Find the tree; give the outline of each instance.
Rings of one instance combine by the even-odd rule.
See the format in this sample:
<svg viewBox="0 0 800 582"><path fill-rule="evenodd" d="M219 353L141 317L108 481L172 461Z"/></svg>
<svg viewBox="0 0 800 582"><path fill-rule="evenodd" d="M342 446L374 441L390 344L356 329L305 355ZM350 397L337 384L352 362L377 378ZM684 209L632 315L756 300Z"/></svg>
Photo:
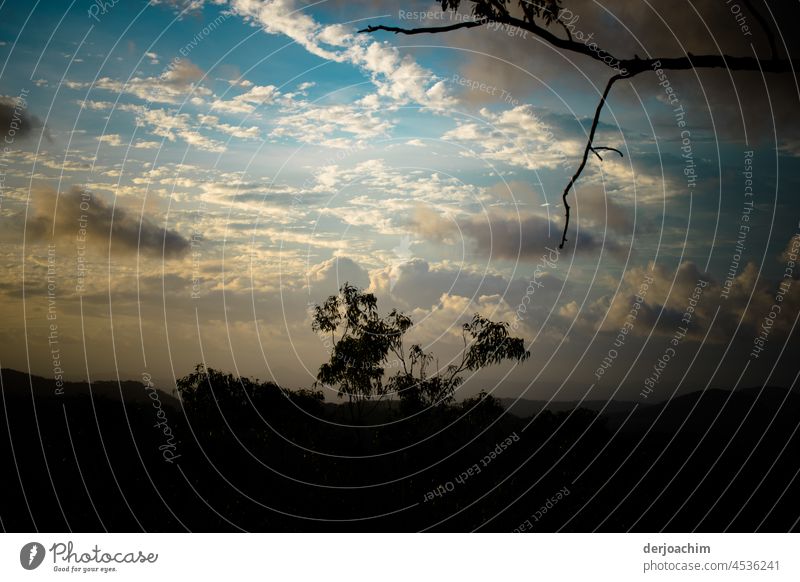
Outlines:
<svg viewBox="0 0 800 582"><path fill-rule="evenodd" d="M440 33L461 29L475 28L492 24L514 27L524 30L560 49L576 53L603 63L616 72L608 79L597 106L580 163L562 193L562 200L565 210L565 219L560 248L566 244L570 220L570 208L567 197L586 166L590 152L602 160L599 151L612 151L622 155L616 148L595 146L593 142L601 113L614 83L622 79L630 79L644 72L660 70L684 70L702 68L723 68L733 71L751 71L763 73L793 73L800 64L798 59L780 57L774 35L767 21L750 0L743 2L762 28L770 44L770 58L761 58L754 56L734 56L722 54L696 55L689 53L682 57L655 57L641 58L637 55L626 58L620 58L592 42L588 43L573 39L569 26L562 18L566 9L562 5L562 0L467 0L472 6L472 19L441 27L404 28L381 25L372 25L358 32L367 33L386 31L405 35ZM463 0L439 0L443 11L457 11ZM564 32L563 37L549 30L553 23L560 25Z"/></svg>
<svg viewBox="0 0 800 582"><path fill-rule="evenodd" d="M411 324L410 319L394 311L386 318L380 318L377 308L377 300L373 294L363 292L346 282L340 289L339 294L330 296L323 304L315 306L312 327L313 331L331 335L331 350L330 361L321 365L317 375L317 385L338 385L338 395L349 399L354 417L361 418L365 401L380 399L387 393L387 386L384 382L384 365L390 352Z"/></svg>
<svg viewBox="0 0 800 582"><path fill-rule="evenodd" d="M261 381L225 373L198 363L193 372L177 380L176 387L186 411L196 420L217 424L221 421L234 426L259 416L273 420L284 418L294 410L301 409L312 414L320 414L323 397L322 392L306 390L287 390L270 381Z"/></svg>
<svg viewBox="0 0 800 582"><path fill-rule="evenodd" d="M429 367L435 358L416 343L406 352L402 338L412 326L412 319L395 309L386 318L379 315L375 296L345 282L338 294L331 296L321 305L315 306L312 327L314 331L331 335L330 361L321 364L317 377L317 384L338 385L338 395L349 399L354 418L361 419L368 401L379 401L388 394L396 392L405 411L416 411L432 406L445 406L453 400L455 390L463 381L461 374L466 371L474 371L507 360L522 362L531 355L525 348L523 339L510 336L506 322L494 322L476 313L470 322L461 325L463 348L459 362L429 374ZM395 356L400 370L385 381L387 363L391 354Z"/></svg>

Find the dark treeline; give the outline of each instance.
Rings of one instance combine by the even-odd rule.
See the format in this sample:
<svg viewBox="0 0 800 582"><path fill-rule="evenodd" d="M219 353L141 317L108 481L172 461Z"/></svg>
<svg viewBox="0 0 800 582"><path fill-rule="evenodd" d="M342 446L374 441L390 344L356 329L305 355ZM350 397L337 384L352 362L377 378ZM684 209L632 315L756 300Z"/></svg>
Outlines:
<svg viewBox="0 0 800 582"><path fill-rule="evenodd" d="M179 382L180 394L171 395L137 383L66 384L60 396L53 381L3 369L0 462L4 468L0 514L5 531L79 531L404 531L431 530L634 531L723 531L787 531L798 518L798 395L779 388L697 392L671 400L668 405L640 406L631 416L617 407L608 416L584 409L554 412L544 411L525 419L507 413L497 399L484 395L412 413L387 400L353 423L349 406L324 403L319 392L285 390L273 385L200 368Z"/></svg>

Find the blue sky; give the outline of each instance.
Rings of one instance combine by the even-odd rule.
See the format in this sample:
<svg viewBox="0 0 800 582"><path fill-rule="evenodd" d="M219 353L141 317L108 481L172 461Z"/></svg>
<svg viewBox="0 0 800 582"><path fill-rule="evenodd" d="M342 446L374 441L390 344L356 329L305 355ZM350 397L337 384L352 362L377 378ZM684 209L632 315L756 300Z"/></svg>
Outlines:
<svg viewBox="0 0 800 582"><path fill-rule="evenodd" d="M699 279L709 283L678 361L668 372L685 389L736 382L741 368L715 362L744 360L765 316L769 313L798 231L798 142L787 83L748 75L668 73L689 125L681 129L655 74L617 84L602 117L597 143L622 150L591 159L571 197L577 216L558 261L541 267L542 257L558 244L563 221L560 194L580 159L588 124L608 71L521 35L481 29L434 36L357 35L364 23L415 24L400 20L396 2L207 1L148 3L121 0L102 11L90 2L5 3L0 9L0 93L9 112L24 95L24 127L8 149L0 219L4 222L1 242L7 273L0 365L52 375L46 279L48 244L58 249L57 333L68 377L136 377L145 369L167 384L199 362L296 386L308 386L324 355L325 344L311 332L308 309L348 279L374 292L385 310L400 306L417 321L411 336L447 359L458 355L457 326L475 312L510 322L530 344L535 357L519 368L497 368L469 380L464 395L482 388L529 397L633 397L672 334ZM682 46L662 30L634 39L583 2L583 26L622 55L649 49L671 55ZM791 286L765 356L753 360L744 383L764 381L789 339L799 303L797 286ZM681 40L738 54L750 50L712 3L701 3L715 27L710 40L694 20L682 21ZM593 375L629 311L644 276L655 276L643 313L612 371L600 381ZM81 292L76 291L77 220L88 212L88 274ZM753 209L743 223L745 151L752 151ZM748 228L729 299L720 296L744 224ZM623 23L639 19L638 8L615 3ZM698 176L694 187L686 182L687 150ZM791 383L791 374L780 369L770 380ZM409 3L434 12L434 3ZM88 191L91 209L79 206Z"/></svg>

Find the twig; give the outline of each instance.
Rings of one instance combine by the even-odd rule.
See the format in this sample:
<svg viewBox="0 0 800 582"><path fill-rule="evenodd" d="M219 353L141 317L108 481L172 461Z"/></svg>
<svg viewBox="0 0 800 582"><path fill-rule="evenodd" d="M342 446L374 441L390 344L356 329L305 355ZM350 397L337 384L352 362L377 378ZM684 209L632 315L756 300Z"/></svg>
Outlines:
<svg viewBox="0 0 800 582"><path fill-rule="evenodd" d="M566 237L568 230L570 219L570 207L567 201L567 197L571 189L581 174L586 165L590 150L597 154L596 149L609 150L613 150L622 155L619 151L612 148L599 147L594 149L592 145L598 124L601 112L611 88L614 83L623 77L620 75L614 75L609 80L602 95L595 112L588 139L583 155L582 160L577 170L570 180L563 192L562 196L562 200L565 210L565 223L561 242L558 248L563 249L564 245L567 241Z"/></svg>
<svg viewBox="0 0 800 582"><path fill-rule="evenodd" d="M599 155L598 151L611 151L615 152L621 156L619 157L624 157L621 151L615 148L611 147L600 147L602 146L595 147L593 146L589 149L597 156L600 161L603 161L603 158Z"/></svg>
<svg viewBox="0 0 800 582"><path fill-rule="evenodd" d="M360 31L370 33L382 30L390 32L406 34L437 33L464 28L470 28L493 22L514 26L532 33L555 47L578 53L603 63L617 72L608 82L596 110L587 144L580 165L563 192L562 199L565 209L565 221L560 248L564 247L570 219L570 207L567 201L567 196L584 169L591 151L602 161L599 151L612 151L622 155L618 149L607 147L596 147L592 145L602 109L613 84L621 78L630 78L648 70L686 70L702 68L725 68L731 71L755 71L763 73L793 73L800 69L800 59L779 59L774 37L765 19L754 9L750 0L744 0L749 10L759 22L768 38L772 51L771 59L733 56L723 54L695 55L688 53L683 57L641 58L618 59L596 45L591 48L585 43L575 41L563 22L556 20L566 29L568 39L561 38L532 21L512 17L500 4L496 14L478 21L465 22L443 27L408 29L383 26L371 26Z"/></svg>

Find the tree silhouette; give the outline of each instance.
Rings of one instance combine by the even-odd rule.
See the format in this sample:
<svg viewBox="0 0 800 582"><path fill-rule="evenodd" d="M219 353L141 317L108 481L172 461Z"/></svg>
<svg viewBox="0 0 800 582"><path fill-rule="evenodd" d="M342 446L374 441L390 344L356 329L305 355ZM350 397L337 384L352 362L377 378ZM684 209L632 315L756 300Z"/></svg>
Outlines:
<svg viewBox="0 0 800 582"><path fill-rule="evenodd" d="M594 146L594 139L601 113L613 85L621 79L630 79L646 71L665 70L684 70L702 68L724 68L730 71L751 71L763 73L791 73L798 69L800 61L787 55L784 59L779 54L773 33L767 21L750 0L744 0L745 5L760 25L769 42L771 55L766 59L755 56L733 56L724 54L696 55L688 52L684 57L655 57L641 58L637 55L621 59L593 42L588 43L573 39L569 28L562 18L565 10L560 0L468 0L472 7L472 18L449 26L412 28L405 28L381 25L372 25L358 32L365 33L384 31L407 35L449 32L455 30L481 27L492 24L519 28L532 34L557 48L579 54L603 63L616 72L608 80L596 109L579 166L563 190L562 199L565 210L565 223L559 248L563 248L566 243L570 220L570 208L567 197L586 166L590 153L594 154L602 161L599 151L608 150L623 155L615 148ZM462 4L462 0L439 0L443 11L457 11ZM554 22L564 29L565 37L560 36L548 29Z"/></svg>
<svg viewBox="0 0 800 582"><path fill-rule="evenodd" d="M330 360L319 367L316 384L338 385L338 396L349 398L353 419L362 419L366 403L379 401L388 394L396 392L405 411L415 411L434 406L447 405L453 400L455 390L463 381L461 374L467 371L474 371L507 360L522 362L530 356L522 338L510 337L507 322L494 322L478 314L461 327L463 344L460 361L429 374L429 367L434 359L433 354L425 352L419 344L413 344L407 352L402 339L413 323L409 317L395 309L386 317L379 316L376 297L345 282L337 295L332 295L321 305L315 306L312 327L313 331L331 335ZM393 354L400 370L385 381L387 363Z"/></svg>
<svg viewBox="0 0 800 582"><path fill-rule="evenodd" d="M235 425L244 423L246 419L254 416L278 420L295 410L304 410L317 415L321 409L323 396L321 392L302 389L298 390L290 390L283 388L272 382L238 376L216 370L199 363L192 373L176 380L176 388L185 409L194 420L201 423L211 431L222 430L219 425Z"/></svg>

